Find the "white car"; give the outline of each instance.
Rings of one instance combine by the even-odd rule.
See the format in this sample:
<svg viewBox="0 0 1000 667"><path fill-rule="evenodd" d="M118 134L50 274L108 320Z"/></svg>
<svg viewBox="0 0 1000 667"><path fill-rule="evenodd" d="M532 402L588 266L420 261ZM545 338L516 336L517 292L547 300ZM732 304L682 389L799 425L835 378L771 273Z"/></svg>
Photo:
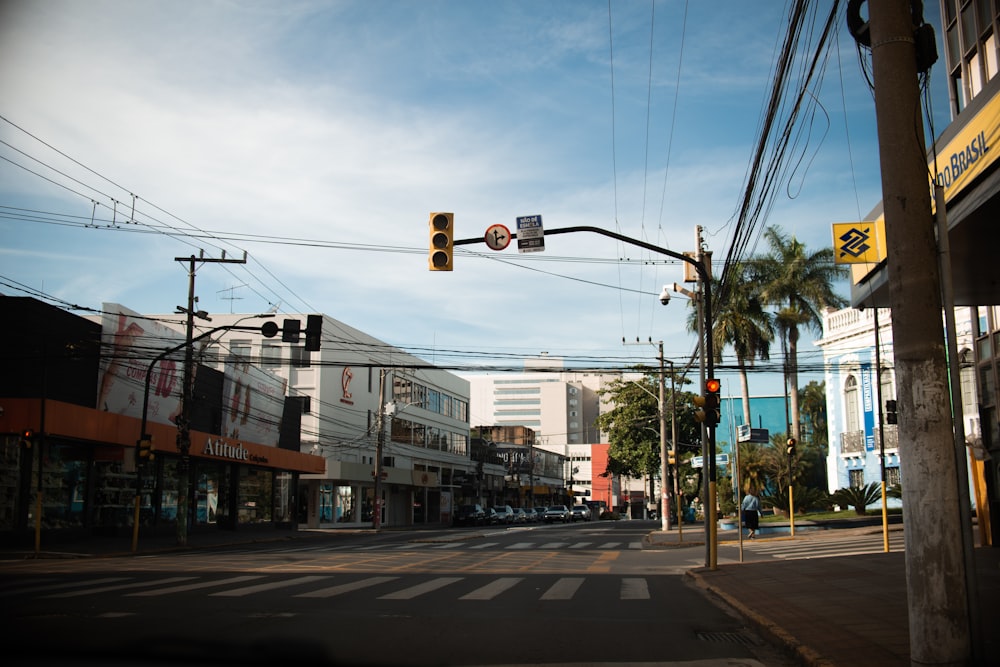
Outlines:
<svg viewBox="0 0 1000 667"><path fill-rule="evenodd" d="M592 513L589 507L585 505L576 505L572 508L571 515L572 521L582 520L585 521L590 521L592 517Z"/></svg>
<svg viewBox="0 0 1000 667"><path fill-rule="evenodd" d="M571 520L571 514L569 509L564 505L555 505L549 507L544 514L543 518L545 523L550 523L555 521L568 522Z"/></svg>

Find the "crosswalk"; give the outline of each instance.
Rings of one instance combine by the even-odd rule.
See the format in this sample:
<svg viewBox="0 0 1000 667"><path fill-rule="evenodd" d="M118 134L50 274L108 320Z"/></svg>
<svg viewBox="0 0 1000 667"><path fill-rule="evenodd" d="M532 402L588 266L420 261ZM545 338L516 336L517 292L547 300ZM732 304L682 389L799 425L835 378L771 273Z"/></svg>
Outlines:
<svg viewBox="0 0 1000 667"><path fill-rule="evenodd" d="M642 543L638 541L582 541L522 542L504 543L492 541L460 540L438 542L428 541L416 541L401 543L363 544L350 544L332 545L325 541L321 544L300 544L273 546L269 547L257 545L252 548L227 549L228 554L245 553L259 554L264 553L327 553L348 552L371 553L425 551L479 551L496 550L517 552L522 551L587 551L642 550Z"/></svg>
<svg viewBox="0 0 1000 667"><path fill-rule="evenodd" d="M156 578L125 576L57 580L53 579L28 581L13 579L0 582L0 604L16 604L17 600L52 601L112 597L124 600L135 598L166 598L170 596L194 596L200 599L215 598L244 599L259 595L274 595L302 599L327 599L350 595L365 595L368 600L408 601L445 591L449 599L468 601L490 601L514 592L542 601L571 601L590 585L599 595L610 594L622 601L650 600L653 596L649 578L636 576L602 577L547 575L506 576L480 575L467 576L334 574L286 575L255 573L230 576L225 574L170 576Z"/></svg>
<svg viewBox="0 0 1000 667"><path fill-rule="evenodd" d="M779 540L745 540L743 544L744 551L756 555L785 560L821 558L882 553L885 549L882 534L873 534L846 536L825 536L821 539ZM904 551L904 537L902 531L889 532L889 551L900 552Z"/></svg>

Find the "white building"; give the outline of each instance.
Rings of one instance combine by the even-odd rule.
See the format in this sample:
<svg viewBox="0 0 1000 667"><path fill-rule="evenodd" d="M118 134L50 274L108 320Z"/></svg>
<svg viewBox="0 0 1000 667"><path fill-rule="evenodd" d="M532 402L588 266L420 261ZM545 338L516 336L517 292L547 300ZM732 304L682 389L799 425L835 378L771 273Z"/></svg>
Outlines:
<svg viewBox="0 0 1000 667"><path fill-rule="evenodd" d="M382 426L382 526L449 522L456 480L474 472L469 450L468 382L330 317L322 316L321 348L316 352L305 349L306 314L282 314L270 321L243 315L212 315L210 324L198 320L196 335L213 327L238 325L242 328L217 332L195 347L198 362L208 365L227 359L241 359L286 379L289 396L298 398L299 414L282 416L283 424L299 424L302 451L318 453L326 459L326 472L321 475L301 475L298 496L298 521L310 527L371 525L373 518L376 458L379 441L379 422ZM262 335L261 324L272 321L282 330L272 337ZM302 331L296 341L282 339L296 321ZM176 321L178 315L162 316Z"/></svg>
<svg viewBox="0 0 1000 667"><path fill-rule="evenodd" d="M823 317L823 337L815 344L823 350L824 360L830 450L827 459L829 491L850 487L858 488L881 480L881 467L884 459L887 485L906 484L900 477L900 456L905 455L906 445L898 442L896 425L884 422L887 401L895 401L897 393L894 369L891 310L867 308L826 311ZM968 435L980 433L972 352L972 325L967 307L955 310L965 431ZM878 324L878 354L876 354L876 320Z"/></svg>
<svg viewBox="0 0 1000 667"><path fill-rule="evenodd" d="M608 443L607 435L599 431L596 425L596 418L609 407L602 402L599 392L612 382L629 376L617 372L583 371L566 370L562 358L543 355L525 360L523 373L464 375L469 384L469 403L471 425L522 426L535 430L535 447L562 455L566 461L565 479L567 486L571 485L577 500L593 498L594 480L605 471L594 468L592 444ZM599 459L606 465L606 454ZM641 481L635 481L636 487L641 487ZM642 376L634 373L635 380Z"/></svg>

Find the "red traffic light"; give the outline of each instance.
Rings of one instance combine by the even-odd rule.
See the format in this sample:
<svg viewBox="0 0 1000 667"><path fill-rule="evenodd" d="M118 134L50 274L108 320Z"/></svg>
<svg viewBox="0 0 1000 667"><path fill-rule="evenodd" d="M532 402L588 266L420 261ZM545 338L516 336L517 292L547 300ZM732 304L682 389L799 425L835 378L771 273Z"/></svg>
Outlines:
<svg viewBox="0 0 1000 667"><path fill-rule="evenodd" d="M707 393L719 393L721 388L721 384L720 380L715 378L710 379L706 380L705 388Z"/></svg>

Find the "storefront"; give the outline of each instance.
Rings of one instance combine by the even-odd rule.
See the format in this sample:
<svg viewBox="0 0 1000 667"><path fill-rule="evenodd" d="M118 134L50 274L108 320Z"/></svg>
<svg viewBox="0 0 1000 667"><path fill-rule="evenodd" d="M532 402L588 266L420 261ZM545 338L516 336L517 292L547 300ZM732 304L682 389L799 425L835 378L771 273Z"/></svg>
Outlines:
<svg viewBox="0 0 1000 667"><path fill-rule="evenodd" d="M21 542L39 530L45 540L70 541L84 535L130 534L133 526L137 488L140 495L139 530L154 533L175 531L184 457L176 449L177 428L157 423L147 426L153 437L153 461L137 467L136 440L141 426L136 419L54 400L1 398L0 433L6 434L0 446L0 533L5 541ZM323 469L322 458L283 449L227 439L192 430L187 487L189 529L240 529L253 526L273 527L293 525L298 475Z"/></svg>

